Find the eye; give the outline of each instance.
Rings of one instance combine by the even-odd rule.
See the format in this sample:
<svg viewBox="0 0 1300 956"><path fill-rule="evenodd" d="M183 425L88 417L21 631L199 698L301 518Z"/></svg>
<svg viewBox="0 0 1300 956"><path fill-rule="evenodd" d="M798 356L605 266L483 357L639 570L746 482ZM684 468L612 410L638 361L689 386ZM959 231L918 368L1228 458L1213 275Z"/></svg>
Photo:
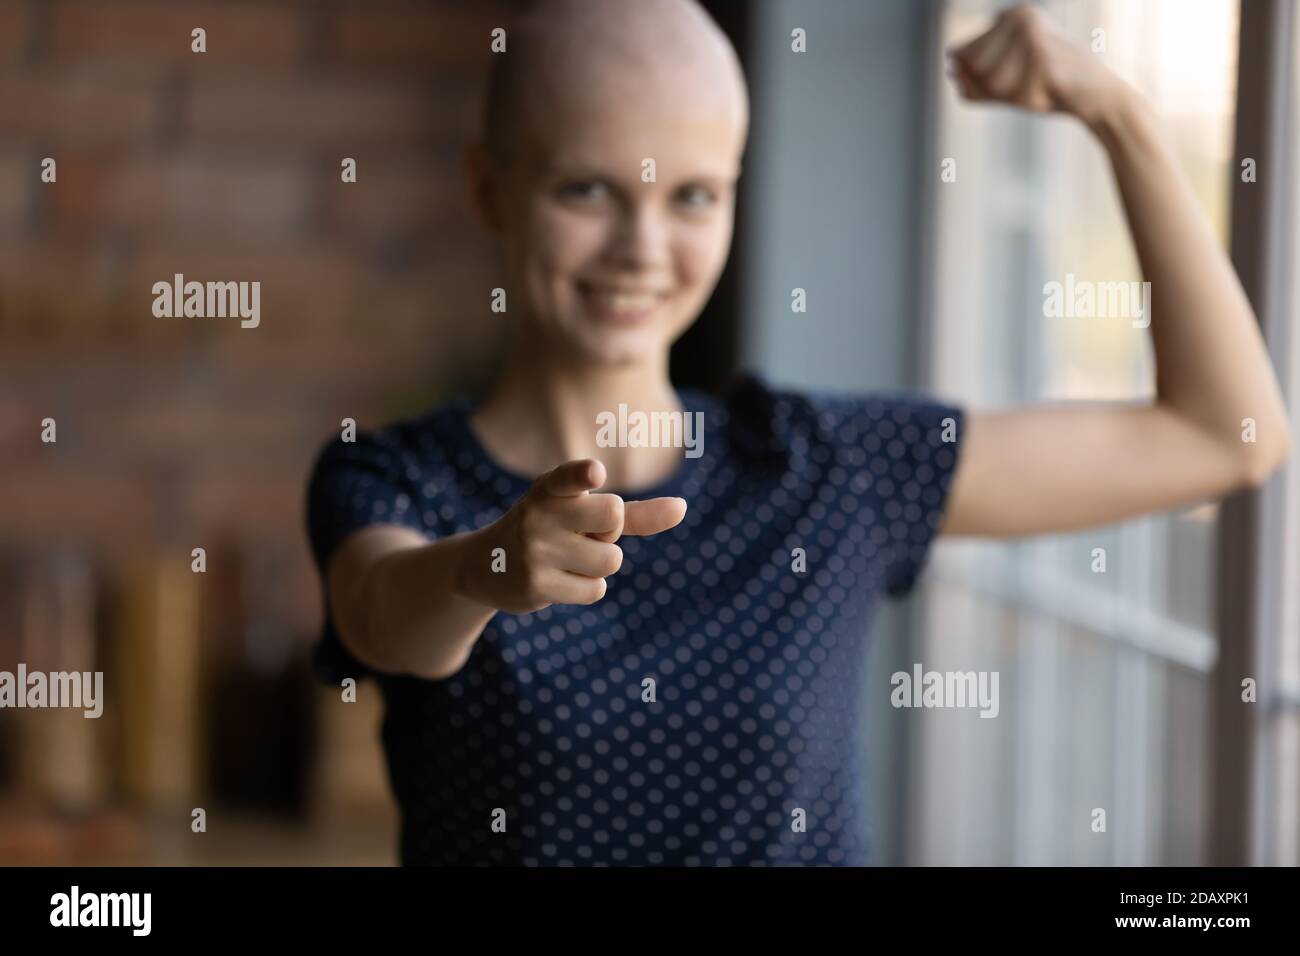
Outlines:
<svg viewBox="0 0 1300 956"><path fill-rule="evenodd" d="M695 208L705 208L715 203L718 197L715 191L700 185L689 185L681 189L678 193L678 200L688 207Z"/></svg>
<svg viewBox="0 0 1300 956"><path fill-rule="evenodd" d="M608 194L608 189L605 183L598 180L578 180L562 184L556 192L562 198L582 202L593 202L605 198Z"/></svg>

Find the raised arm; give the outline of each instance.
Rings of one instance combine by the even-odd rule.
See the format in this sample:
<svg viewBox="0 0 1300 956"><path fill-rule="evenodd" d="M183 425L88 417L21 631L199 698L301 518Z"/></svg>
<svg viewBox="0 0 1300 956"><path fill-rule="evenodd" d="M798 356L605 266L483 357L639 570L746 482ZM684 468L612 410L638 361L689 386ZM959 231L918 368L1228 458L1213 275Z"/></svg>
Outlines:
<svg viewBox="0 0 1300 956"><path fill-rule="evenodd" d="M958 466L941 534L1022 535L1074 529L1215 498L1238 488L1258 484L1284 462L1290 450L1286 409L1253 310L1183 174L1167 152L1141 95L1097 61L1053 32L1035 7L1019 7L1002 14L990 31L951 52L955 78L967 100L997 102L1036 112L1063 112L1080 118L1099 139L1108 154L1144 277L1151 285L1150 324L1156 363L1157 396L1151 404L1076 403L968 415ZM1253 419L1255 442L1243 441L1243 420Z"/></svg>

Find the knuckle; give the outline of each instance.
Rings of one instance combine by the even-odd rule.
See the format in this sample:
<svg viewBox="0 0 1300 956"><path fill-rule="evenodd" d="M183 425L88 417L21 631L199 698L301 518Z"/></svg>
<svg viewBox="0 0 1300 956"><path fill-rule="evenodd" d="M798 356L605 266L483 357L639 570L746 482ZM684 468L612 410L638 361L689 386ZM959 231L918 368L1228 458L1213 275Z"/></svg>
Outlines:
<svg viewBox="0 0 1300 956"><path fill-rule="evenodd" d="M1018 24L1022 26L1030 26L1039 23L1039 12L1033 5L1027 4L1023 4L1011 10L1011 17Z"/></svg>
<svg viewBox="0 0 1300 956"><path fill-rule="evenodd" d="M622 565L624 556L621 548L614 544L610 544L606 557L605 572L603 576L607 576L615 574L619 571Z"/></svg>
<svg viewBox="0 0 1300 956"><path fill-rule="evenodd" d="M531 564L524 569L520 582L522 592L530 598L535 597L543 593L544 587L543 572L541 568L535 564Z"/></svg>
<svg viewBox="0 0 1300 956"><path fill-rule="evenodd" d="M520 517L520 530L526 545L533 546L542 538L546 527L545 517L540 508L533 506L525 509Z"/></svg>
<svg viewBox="0 0 1300 956"><path fill-rule="evenodd" d="M603 501L601 517L607 528L621 527L624 519L625 508L623 499L616 495L610 495Z"/></svg>
<svg viewBox="0 0 1300 956"><path fill-rule="evenodd" d="M522 559L525 567L531 569L543 564L546 552L544 539L540 533L525 533L522 542Z"/></svg>

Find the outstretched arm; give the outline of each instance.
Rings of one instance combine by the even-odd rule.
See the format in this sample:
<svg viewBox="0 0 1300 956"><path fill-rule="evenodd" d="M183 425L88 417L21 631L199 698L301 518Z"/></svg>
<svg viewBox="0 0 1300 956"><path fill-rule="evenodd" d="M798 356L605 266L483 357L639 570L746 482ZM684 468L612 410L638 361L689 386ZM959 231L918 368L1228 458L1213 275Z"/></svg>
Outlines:
<svg viewBox="0 0 1300 956"><path fill-rule="evenodd" d="M1184 177L1168 153L1139 94L1093 58L1053 33L1035 7L1020 7L1002 14L990 31L952 52L954 75L966 99L1002 103L1037 112L1062 112L1078 117L1097 136L1107 152L1145 279L1151 283L1150 316L1156 366L1157 395L1150 404L1078 403L969 415L942 534L1018 535L1075 529L1218 497L1240 487L1259 484L1285 460L1290 448L1285 407L1252 307ZM1255 442L1243 441L1243 419L1255 421Z"/></svg>

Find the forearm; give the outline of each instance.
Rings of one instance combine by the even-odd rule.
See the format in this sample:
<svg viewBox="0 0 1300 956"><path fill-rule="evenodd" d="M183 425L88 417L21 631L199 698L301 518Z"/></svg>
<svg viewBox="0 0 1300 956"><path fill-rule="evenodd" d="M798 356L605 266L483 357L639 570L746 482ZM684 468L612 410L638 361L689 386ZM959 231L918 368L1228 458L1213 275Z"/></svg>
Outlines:
<svg viewBox="0 0 1300 956"><path fill-rule="evenodd" d="M1289 446L1284 405L1255 315L1234 271L1184 175L1165 148L1145 103L1127 87L1120 86L1106 105L1085 119L1107 150L1145 280L1149 281L1152 301L1147 303L1155 356L1158 401L1220 441L1249 475L1273 467ZM1256 443L1242 442L1243 419L1256 422Z"/></svg>
<svg viewBox="0 0 1300 956"><path fill-rule="evenodd" d="M399 551L378 559L364 577L362 603L366 609L363 641L367 657L383 670L435 679L449 676L460 669L496 609L469 599L460 588L466 561L486 559L477 531L436 540L425 546Z"/></svg>

